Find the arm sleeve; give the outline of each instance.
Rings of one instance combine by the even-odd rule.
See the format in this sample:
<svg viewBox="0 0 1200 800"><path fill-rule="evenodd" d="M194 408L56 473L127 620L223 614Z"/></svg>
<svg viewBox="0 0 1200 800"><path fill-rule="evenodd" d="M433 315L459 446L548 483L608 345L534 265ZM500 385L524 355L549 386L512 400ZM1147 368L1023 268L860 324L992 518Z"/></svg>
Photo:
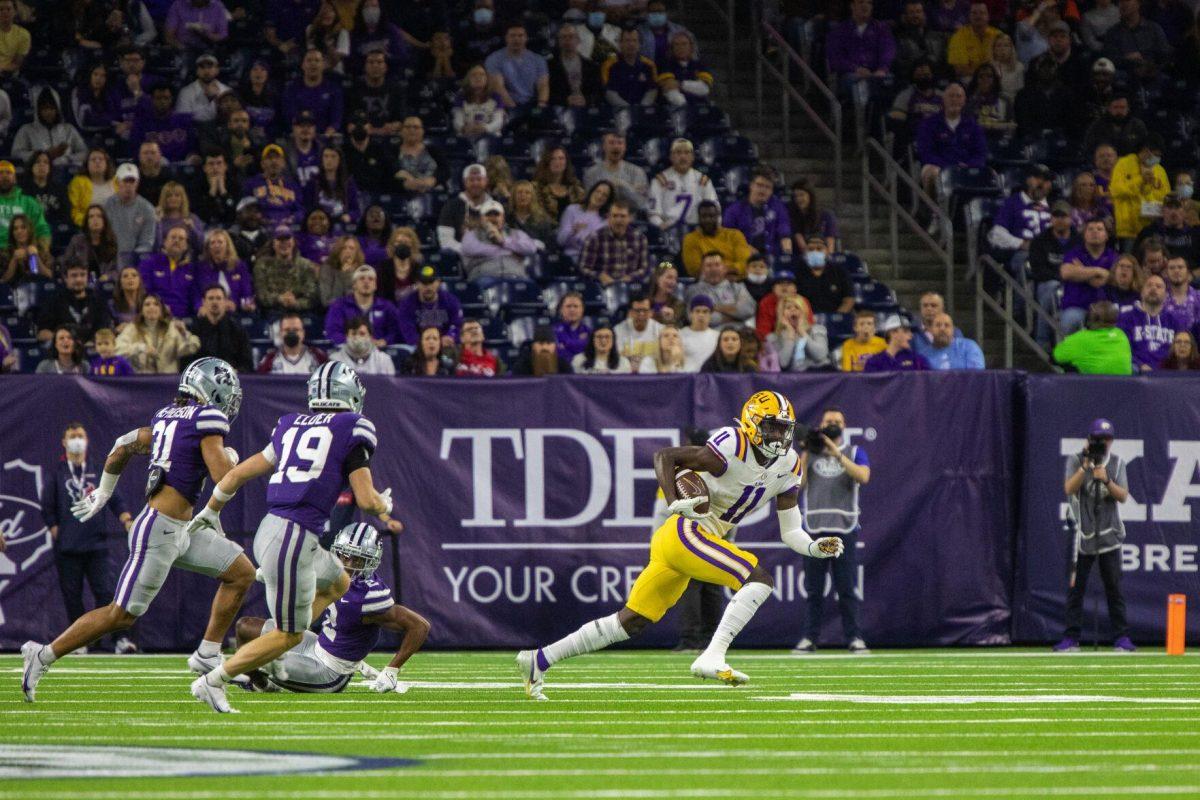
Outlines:
<svg viewBox="0 0 1200 800"><path fill-rule="evenodd" d="M369 467L371 458L372 451L363 444L357 442L347 455L343 462L343 478L348 478L351 474L357 470L365 467Z"/></svg>

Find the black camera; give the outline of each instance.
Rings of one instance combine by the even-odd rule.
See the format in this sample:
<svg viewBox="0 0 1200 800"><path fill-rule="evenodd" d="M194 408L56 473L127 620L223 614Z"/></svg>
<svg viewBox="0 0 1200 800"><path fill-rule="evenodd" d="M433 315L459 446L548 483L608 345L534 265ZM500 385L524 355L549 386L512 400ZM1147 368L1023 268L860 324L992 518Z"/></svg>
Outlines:
<svg viewBox="0 0 1200 800"><path fill-rule="evenodd" d="M826 452L826 444L823 437L827 437L832 440L836 441L842 434L842 429L835 425L828 425L823 428L812 428L808 429L804 437L804 448L809 452L813 454L822 454Z"/></svg>
<svg viewBox="0 0 1200 800"><path fill-rule="evenodd" d="M1094 464L1098 464L1104 461L1107 454L1108 443L1107 439L1100 437L1089 437L1084 451L1083 456Z"/></svg>

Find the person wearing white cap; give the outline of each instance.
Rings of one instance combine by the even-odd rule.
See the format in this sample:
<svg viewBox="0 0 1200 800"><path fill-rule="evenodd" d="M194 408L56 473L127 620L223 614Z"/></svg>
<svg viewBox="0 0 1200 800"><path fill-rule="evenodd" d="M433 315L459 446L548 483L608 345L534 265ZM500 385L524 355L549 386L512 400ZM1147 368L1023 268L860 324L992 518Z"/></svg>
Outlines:
<svg viewBox="0 0 1200 800"><path fill-rule="evenodd" d="M538 243L523 231L506 226L503 206L495 200L488 200L480 208L482 220L479 226L467 230L462 240L461 253L464 270L471 281L481 278L522 279L529 277L525 259L538 253Z"/></svg>
<svg viewBox="0 0 1200 800"><path fill-rule="evenodd" d="M463 191L449 200L442 206L437 225L437 236L441 249L459 253L462 249L462 239L467 228L477 225L481 220L482 207L493 199L487 191L487 169L481 164L475 163L464 168L462 175Z"/></svg>
<svg viewBox="0 0 1200 800"><path fill-rule="evenodd" d="M138 194L139 174L137 166L131 163L124 163L117 168L115 176L117 184L116 193L104 202L103 207L114 232L118 249L118 266L122 268L131 264L136 265L143 256L153 251L157 223L155 207Z"/></svg>
<svg viewBox="0 0 1200 800"><path fill-rule="evenodd" d="M682 223L694 227L698 222L698 205L704 201L718 202L716 191L709 177L693 168L694 160L694 147L688 139L678 138L672 142L669 155L671 166L657 175L650 185L649 220L664 231Z"/></svg>

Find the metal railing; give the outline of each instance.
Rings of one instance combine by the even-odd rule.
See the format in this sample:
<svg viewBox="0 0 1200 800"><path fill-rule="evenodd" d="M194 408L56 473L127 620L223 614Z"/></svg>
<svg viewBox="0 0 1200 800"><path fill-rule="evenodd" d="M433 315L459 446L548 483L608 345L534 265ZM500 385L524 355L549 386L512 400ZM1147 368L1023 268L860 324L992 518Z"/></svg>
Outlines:
<svg viewBox="0 0 1200 800"><path fill-rule="evenodd" d="M864 244L868 249L872 247L871 203L873 194L887 206L889 213L889 244L894 264L898 264L900 222L904 223L929 249L934 259L945 267L945 296L947 309L953 316L955 308L953 245L953 223L941 205L929 196L908 172L876 138L865 139L861 159L861 185ZM936 231L937 240L897 198L901 183L915 200L918 209L924 207L933 223L930 227ZM880 166L879 172L875 168L876 163Z"/></svg>
<svg viewBox="0 0 1200 800"><path fill-rule="evenodd" d="M801 108L813 126L832 146L834 153L834 208L840 210L843 178L842 108L835 95L821 78L774 27L764 21L756 21L754 28L756 33L755 48L755 88L759 130L764 130L764 72L774 78L780 86L779 98L783 156L788 157L791 149L791 107L793 101ZM812 105L802 91L798 90L791 79L793 71L798 71L806 89L815 91L827 102L829 120ZM778 55L778 67L766 56L764 45L767 41L775 48Z"/></svg>
<svg viewBox="0 0 1200 800"><path fill-rule="evenodd" d="M1013 367L1014 340L1018 339L1035 355L1054 371L1063 372L1055 363L1052 357L1026 330L1026 325L1021 322L1014 313L1014 300L1018 297L1024 302L1026 324L1037 319L1047 324L1055 337L1062 338L1062 333L1056 319L1042 308L1028 288L1018 282L999 264L990 255L981 255L972 267L975 280L975 320L977 335L982 336L985 306L998 316L1005 325L1004 334L1004 368L1009 369ZM984 288L985 274L989 274L1001 282L1003 289L1003 305L992 297Z"/></svg>

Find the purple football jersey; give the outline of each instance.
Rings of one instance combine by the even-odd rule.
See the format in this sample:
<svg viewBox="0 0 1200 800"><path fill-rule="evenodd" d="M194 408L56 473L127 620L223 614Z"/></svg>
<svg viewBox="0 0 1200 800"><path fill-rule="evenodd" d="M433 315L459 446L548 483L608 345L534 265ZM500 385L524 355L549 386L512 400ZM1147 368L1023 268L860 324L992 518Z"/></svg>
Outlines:
<svg viewBox="0 0 1200 800"><path fill-rule="evenodd" d="M190 404L182 406L169 406L159 410L151 421L152 443L150 466L163 468L165 475L165 483L177 491L190 503L195 503L208 472L200 447L201 441L208 436L226 436L229 432L229 423L225 414L215 407L203 404Z"/></svg>
<svg viewBox="0 0 1200 800"><path fill-rule="evenodd" d="M272 435L271 445L275 458L276 470L269 481L267 493L268 510L272 514L294 522L317 535L323 530L338 497L347 483L344 467L345 460L359 444L364 445L370 453L376 449L377 440L374 424L357 413L347 411L334 413L296 413L281 417Z"/></svg>
<svg viewBox="0 0 1200 800"><path fill-rule="evenodd" d="M314 142L312 146L307 153L303 153L293 145L288 150L288 159L297 181L302 188L306 188L310 182L314 180L320 172L322 147L319 142Z"/></svg>
<svg viewBox="0 0 1200 800"><path fill-rule="evenodd" d="M377 645L381 629L376 625L363 622L363 618L383 613L393 606L394 602L390 588L375 576L366 577L358 576L353 579L347 592L331 606L323 624L318 643L323 650L333 656L348 662L357 663L367 656Z"/></svg>

